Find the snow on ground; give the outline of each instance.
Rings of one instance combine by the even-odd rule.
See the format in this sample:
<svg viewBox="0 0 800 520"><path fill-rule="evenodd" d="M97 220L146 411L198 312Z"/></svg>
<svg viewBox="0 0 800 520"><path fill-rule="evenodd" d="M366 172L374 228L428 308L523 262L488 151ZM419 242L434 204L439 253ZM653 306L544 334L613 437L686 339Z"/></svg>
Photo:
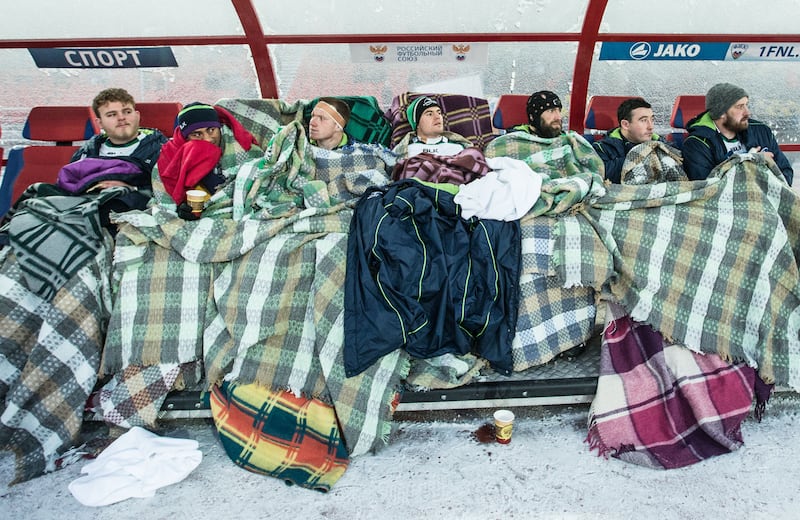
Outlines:
<svg viewBox="0 0 800 520"><path fill-rule="evenodd" d="M68 492L67 485L79 476L84 460L41 478L8 487L13 474L13 457L7 453L0 455L0 520L162 519L175 520L203 518L253 519L500 519L603 519L694 518L735 520L800 518L800 511L795 504L800 485L800 394L773 395L762 423L749 419L743 425L745 444L739 451L678 470L658 471L598 456L584 443L588 406L518 408L512 441L507 445L478 442L475 433L490 420L492 410L398 414L390 444L377 453L355 458L344 475L328 494L285 485L282 481L244 471L231 463L214 436L212 424L201 420L166 423L162 434L198 439L204 456L200 466L181 482L162 488L150 499L131 499L101 508L84 507Z"/></svg>

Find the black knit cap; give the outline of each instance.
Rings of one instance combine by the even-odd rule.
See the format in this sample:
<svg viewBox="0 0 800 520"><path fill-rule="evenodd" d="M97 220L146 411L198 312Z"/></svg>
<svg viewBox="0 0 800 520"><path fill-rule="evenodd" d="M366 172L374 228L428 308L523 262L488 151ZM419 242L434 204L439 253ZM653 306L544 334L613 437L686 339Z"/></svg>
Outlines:
<svg viewBox="0 0 800 520"><path fill-rule="evenodd" d="M528 99L526 108L530 124L540 131L540 118L542 113L548 109L557 108L562 108L562 102L554 92L544 90L533 93Z"/></svg>
<svg viewBox="0 0 800 520"><path fill-rule="evenodd" d="M416 130L420 118L423 112L428 109L435 106L441 109L441 107L432 97L423 96L416 99L410 103L406 111L407 118L411 126L412 130Z"/></svg>
<svg viewBox="0 0 800 520"><path fill-rule="evenodd" d="M200 128L214 127L219 128L221 125L218 114L212 106L198 102L194 102L185 106L178 114L178 126L183 137L186 138L194 131Z"/></svg>

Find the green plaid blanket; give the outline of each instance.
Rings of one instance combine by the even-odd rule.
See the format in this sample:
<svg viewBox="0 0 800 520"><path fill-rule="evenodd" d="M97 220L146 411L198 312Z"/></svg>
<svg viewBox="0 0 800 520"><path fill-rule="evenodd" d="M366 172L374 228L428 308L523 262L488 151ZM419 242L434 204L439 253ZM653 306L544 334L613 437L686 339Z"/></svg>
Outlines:
<svg viewBox="0 0 800 520"><path fill-rule="evenodd" d="M582 280L573 273L558 273L553 262L553 255L562 252L555 249L557 230L564 228L571 231L570 240L560 243L564 249L582 245L588 239L586 246L594 245L594 230L588 225L584 228L574 214L585 201L605 194L602 176L602 161L587 141L576 132L568 132L558 138L546 139L517 130L500 136L487 145L485 153L487 157L509 156L525 161L536 172L543 176L541 197L527 215L520 220L522 239L522 271L519 284L520 299L516 335L512 346L513 370L519 371L548 362L562 352L589 340L594 333L596 317L595 290L590 280ZM604 265L609 269L612 263L608 260Z"/></svg>
<svg viewBox="0 0 800 520"><path fill-rule="evenodd" d="M242 190L241 219L235 211L193 221L182 221L170 209L155 205L147 212L130 212L116 217L120 226L115 257L115 275L118 287L102 363L102 371L116 374L129 365L181 364L204 360L207 385L230 379L243 384L257 383L276 390L287 389L334 404L349 452L354 456L379 447L387 441L392 410L401 378L408 372L408 361L401 351L387 356L358 378L345 378L343 368L343 295L347 234L352 213L348 206L361 194L362 186L388 182L387 165L380 154L368 158L369 147L354 147L315 156L319 149L307 145L303 128L293 121L277 131L267 157L247 163L240 170L250 187ZM236 205L236 195L228 198Z"/></svg>
<svg viewBox="0 0 800 520"><path fill-rule="evenodd" d="M536 172L543 176L543 183L540 198L530 212L534 215L555 215L574 210L576 205L582 202L586 197L594 198L605 193L602 175L604 170L602 159L598 156L592 147L580 134L570 131L556 138L546 139L521 131L514 131L497 137L486 146L485 153L486 158L505 156L523 160Z"/></svg>
<svg viewBox="0 0 800 520"><path fill-rule="evenodd" d="M610 186L607 194L583 206L578 216L580 224L571 229L568 222L557 221L553 260L559 279L572 283L607 284L613 298L629 312L633 320L650 324L672 342L681 343L696 351L717 353L726 360L743 361L756 368L763 381L800 389L800 278L798 271L800 249L800 206L797 195L783 180L774 163L757 154L733 157L715 169L708 180L636 186Z"/></svg>

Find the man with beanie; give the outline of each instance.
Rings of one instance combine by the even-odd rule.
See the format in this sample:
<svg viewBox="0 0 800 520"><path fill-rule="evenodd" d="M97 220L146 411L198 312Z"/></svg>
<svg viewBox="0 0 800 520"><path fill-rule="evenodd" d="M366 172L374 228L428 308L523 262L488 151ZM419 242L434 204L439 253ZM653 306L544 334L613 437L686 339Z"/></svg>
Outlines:
<svg viewBox="0 0 800 520"><path fill-rule="evenodd" d="M685 170L690 181L706 179L711 171L734 154L751 153L763 153L773 159L790 186L793 179L793 170L789 161L779 148L773 132L766 124L750 118L750 112L748 106L749 96L745 90L729 83L719 83L710 88L706 95L706 111L694 118L687 124L688 136L682 148Z"/></svg>
<svg viewBox="0 0 800 520"><path fill-rule="evenodd" d="M447 156L455 155L464 149L473 146L470 142L460 135L452 132L446 131L444 127L444 116L440 105L433 98L426 96L420 96L411 101L406 110L406 115L412 131L403 138L394 150L398 155L410 157L423 153Z"/></svg>
<svg viewBox="0 0 800 520"><path fill-rule="evenodd" d="M184 107L178 114L178 127L182 135L185 140L205 140L219 146L221 141L221 125L218 114L212 106L204 104L198 102L194 102Z"/></svg>
<svg viewBox="0 0 800 520"><path fill-rule="evenodd" d="M522 125L514 128L514 130L525 131L543 138L554 138L563 134L562 113L561 115L562 105L561 101L555 93L545 90L533 93L528 99L526 109L529 121L529 125Z"/></svg>
<svg viewBox="0 0 800 520"><path fill-rule="evenodd" d="M224 108L196 102L187 104L179 113L172 138L163 146L157 165L158 174L166 191L178 206L179 215L183 218L190 219L197 218L186 203L186 190L199 189L211 194L222 188L234 174L234 168L248 159L264 156L262 151L253 135L248 131Z"/></svg>

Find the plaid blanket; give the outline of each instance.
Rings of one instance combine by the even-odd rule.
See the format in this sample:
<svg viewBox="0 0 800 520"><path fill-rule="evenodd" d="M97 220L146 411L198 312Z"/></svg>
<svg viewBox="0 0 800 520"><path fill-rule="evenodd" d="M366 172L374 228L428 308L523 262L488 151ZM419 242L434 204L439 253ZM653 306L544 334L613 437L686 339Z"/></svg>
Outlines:
<svg viewBox="0 0 800 520"><path fill-rule="evenodd" d="M491 170L483 154L478 148L467 148L452 156L446 156L424 153L419 154L402 160L396 164L392 176L394 180L410 178L416 178L423 181L438 183L449 183L457 186L468 183L484 176Z"/></svg>
<svg viewBox="0 0 800 520"><path fill-rule="evenodd" d="M631 320L620 306L610 302L608 322L603 336L597 393L590 409L588 440L592 449L597 449L601 455L611 455L626 461L654 468L672 469L689 465L711 457L737 450L743 443L740 427L750 411L754 396L755 372L742 363L728 364L715 355L700 355L682 346L669 344L651 327Z"/></svg>
<svg viewBox="0 0 800 520"><path fill-rule="evenodd" d="M734 157L716 168L709 180L638 186L610 186L608 194L593 201L576 216L582 224L570 230L568 222L557 221L553 260L561 281L597 285L606 280L616 302L621 303L635 321L648 323L670 340L700 352L717 353L725 360L745 361L757 369L763 381L800 389L800 337L797 330L800 311L800 206L797 195L782 179L772 162L757 154ZM614 271L607 271L610 255Z"/></svg>
<svg viewBox="0 0 800 520"><path fill-rule="evenodd" d="M535 215L557 215L572 209L588 197L595 198L605 193L602 175L604 168L602 160L587 141L578 133L570 131L555 138L544 138L522 131L515 131L499 136L487 145L485 151L485 157L510 157L524 161L536 172L542 175L544 179L540 197L531 212Z"/></svg>
<svg viewBox="0 0 800 520"><path fill-rule="evenodd" d="M345 133L352 137L356 142L377 144L388 147L391 135L391 126L378 104L377 99L371 96L336 96L347 103L351 110L350 117L345 127ZM310 121L311 113L319 98L315 98L306 104L303 110L303 117L305 121Z"/></svg>
<svg viewBox="0 0 800 520"><path fill-rule="evenodd" d="M258 386L223 383L212 388L210 399L211 410L221 443L229 457L239 466L255 473L264 474L285 480L289 484L294 484L324 492L328 492L344 473L349 463L348 453L340 436L336 415L332 407L314 399L299 398L286 391L274 392Z"/></svg>
<svg viewBox="0 0 800 520"><path fill-rule="evenodd" d="M581 279L571 272L560 272L555 269L554 257L573 253L572 249L579 248L585 240L590 241L584 247L593 245L594 230L588 225L584 227L573 213L584 201L605 194L602 177L602 161L587 141L577 133L569 132L557 138L546 139L524 132L511 132L498 137L486 146L485 157L508 156L525 162L544 177L540 199L520 222L522 238L522 273L519 283L520 299L516 335L512 346L513 370L519 371L548 362L562 352L589 340L594 333L596 313L594 280L604 281L606 277ZM569 240L560 241L560 249L555 248L558 230L564 228L570 231ZM605 276L612 267L610 257L602 264L601 276Z"/></svg>
<svg viewBox="0 0 800 520"><path fill-rule="evenodd" d="M203 360L208 386L224 379L246 384L255 383L277 391L285 389L334 404L350 455L358 455L385 443L390 429L391 403L395 401L400 378L408 371L408 360L401 351L385 357L359 378L345 378L341 359L343 295L347 234L352 213L346 202L360 194L345 190L371 184L381 172L380 183L389 182L379 155L359 181L354 165L366 164L367 148L355 147L314 157L315 148L295 142L306 139L299 124L289 123L276 134L269 157L259 161L259 167L246 162L242 169L253 179L244 208L255 208L238 219L217 217L185 222L156 204L147 212L130 212L117 217L120 224L114 270L119 284L103 358L102 371L115 374L129 365L180 364ZM326 193L308 189L312 184ZM273 182L278 175L285 180Z"/></svg>
<svg viewBox="0 0 800 520"><path fill-rule="evenodd" d="M318 99L308 100L298 100L291 104L279 99L246 99L226 98L218 101L216 105L227 109L255 136L260 143L266 145L279 128L294 121L302 124L310 119L311 112ZM348 103L351 109L351 116L345 128L346 133L358 142L388 145L391 129L389 122L384 116L374 96L344 96L339 98Z"/></svg>
<svg viewBox="0 0 800 520"><path fill-rule="evenodd" d="M28 289L18 261L9 247L0 249L0 412L0 447L16 454L16 473L14 482L25 481L55 469L58 457L79 441L85 403L96 382L105 325L110 311L111 294L109 276L111 265L112 240L106 233L104 244L93 258L68 279L50 300L41 299Z"/></svg>
<svg viewBox="0 0 800 520"><path fill-rule="evenodd" d="M2 229L7 232L10 245L25 276L26 287L46 300L51 299L57 291L85 265L98 255L105 246L103 237L108 234L101 225L100 207L115 198L131 192L128 187L116 187L104 190L97 194L69 195L60 188L44 183L35 183L26 190L24 196L16 206L13 217Z"/></svg>
<svg viewBox="0 0 800 520"><path fill-rule="evenodd" d="M680 151L661 141L648 141L633 147L626 156L621 169L621 178L622 184L650 184L663 182L682 181L688 180L683 168L683 160Z"/></svg>

